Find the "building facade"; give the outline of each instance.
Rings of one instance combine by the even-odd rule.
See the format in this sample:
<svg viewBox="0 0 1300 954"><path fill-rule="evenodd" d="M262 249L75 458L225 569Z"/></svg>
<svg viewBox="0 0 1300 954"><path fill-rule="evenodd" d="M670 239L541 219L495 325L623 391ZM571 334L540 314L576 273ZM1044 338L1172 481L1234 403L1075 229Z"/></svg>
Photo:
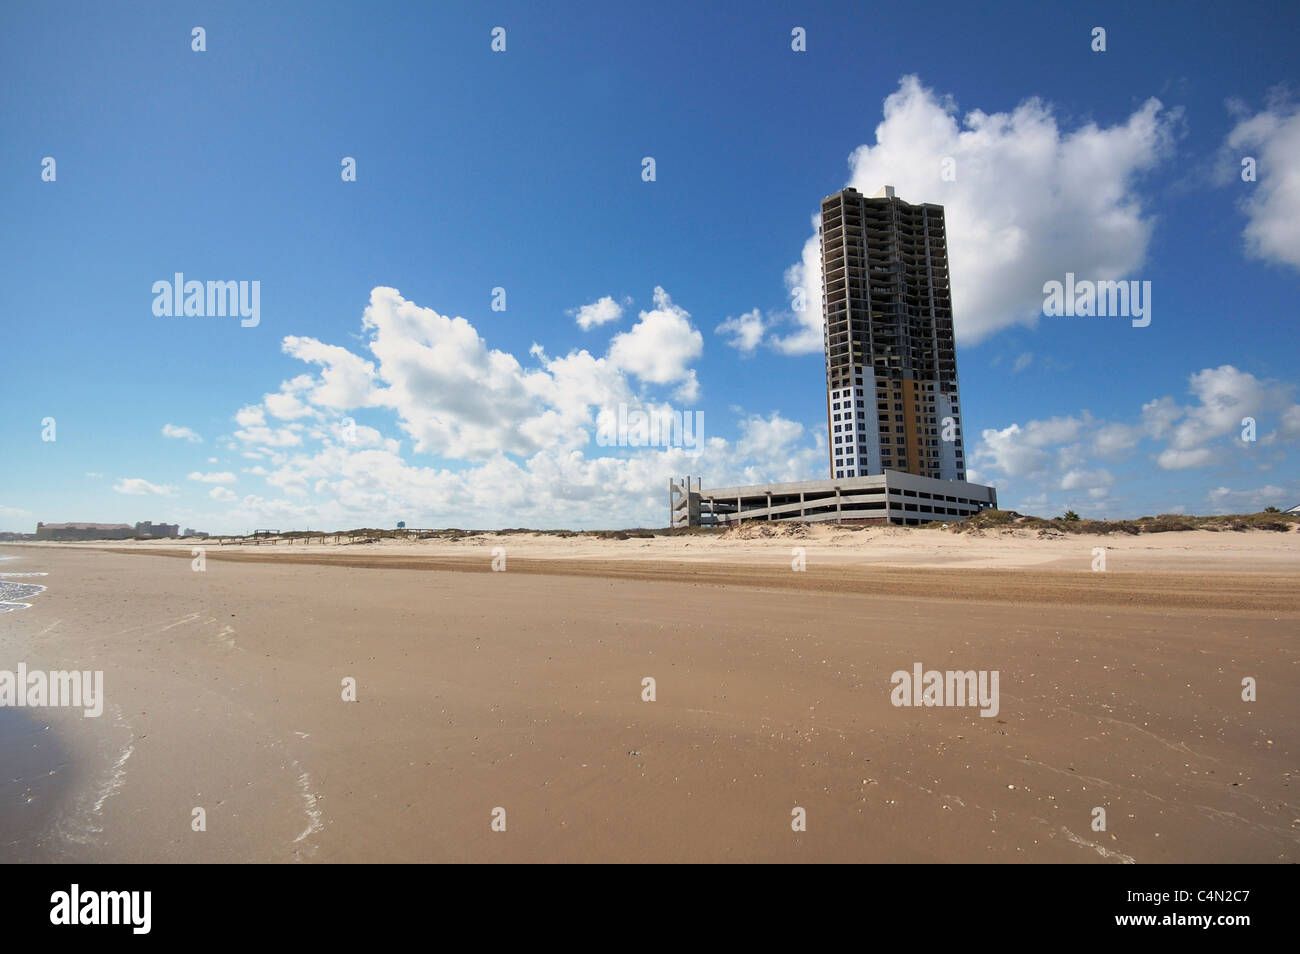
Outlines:
<svg viewBox="0 0 1300 954"><path fill-rule="evenodd" d="M179 525L157 524L150 522L141 522L133 526L126 524L76 523L37 523L35 538L41 540L87 541L85 540L120 540L140 537L157 538L173 538L178 536Z"/></svg>
<svg viewBox="0 0 1300 954"><path fill-rule="evenodd" d="M964 481L966 472L954 341L944 208L930 203L912 205L897 197L888 185L869 199L850 187L822 200L820 237L827 390L827 416L831 478L839 479L878 475L891 470L937 479Z"/></svg>
<svg viewBox="0 0 1300 954"><path fill-rule="evenodd" d="M129 539L135 536L134 528L127 524L77 523L37 523L35 534L37 540L114 540Z"/></svg>
<svg viewBox="0 0 1300 954"><path fill-rule="evenodd" d="M954 522L998 505L995 488L961 481L941 480L888 470L885 474L851 478L704 489L698 479L669 480L671 527L707 526L731 526L750 521L797 520L809 522L919 524L936 521Z"/></svg>

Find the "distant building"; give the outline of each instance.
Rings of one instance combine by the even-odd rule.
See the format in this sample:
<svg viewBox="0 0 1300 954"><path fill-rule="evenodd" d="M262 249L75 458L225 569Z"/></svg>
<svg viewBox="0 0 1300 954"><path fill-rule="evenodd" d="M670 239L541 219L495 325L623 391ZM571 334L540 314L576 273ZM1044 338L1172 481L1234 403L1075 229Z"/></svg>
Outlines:
<svg viewBox="0 0 1300 954"><path fill-rule="evenodd" d="M140 537L163 538L176 538L179 534L179 525L173 524L155 524L151 522L143 522L135 524L135 535Z"/></svg>
<svg viewBox="0 0 1300 954"><path fill-rule="evenodd" d="M129 539L135 536L136 529L127 524L75 523L55 523L47 524L38 522L35 535L37 540L112 540Z"/></svg>
<svg viewBox="0 0 1300 954"><path fill-rule="evenodd" d="M1300 514L1300 504L1296 505L1283 512L1289 514Z"/></svg>
<svg viewBox="0 0 1300 954"><path fill-rule="evenodd" d="M154 538L176 538L179 532L179 525L142 522L132 526L128 524L78 523L37 523L35 538L39 540L74 541L97 540L119 540L139 537Z"/></svg>

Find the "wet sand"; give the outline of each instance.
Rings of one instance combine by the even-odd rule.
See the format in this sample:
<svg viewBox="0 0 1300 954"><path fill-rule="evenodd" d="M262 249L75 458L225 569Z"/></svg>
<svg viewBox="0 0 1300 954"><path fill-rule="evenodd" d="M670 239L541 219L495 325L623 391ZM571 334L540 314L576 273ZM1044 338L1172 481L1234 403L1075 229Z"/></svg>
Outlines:
<svg viewBox="0 0 1300 954"><path fill-rule="evenodd" d="M9 861L37 861L47 856L52 846L43 843L45 835L53 825L58 807L68 797L70 768L68 760L48 722L13 708L0 708L0 804L0 858Z"/></svg>
<svg viewBox="0 0 1300 954"><path fill-rule="evenodd" d="M1300 859L1300 801L1293 790L1300 740L1296 534L1168 534L1115 547L1107 573L1089 572L1091 541L934 540L891 545L889 536L807 540L807 571L790 571L792 539L563 542L507 537L507 572L490 572L492 537L463 545L206 549L207 571L192 572L188 543L161 554L144 547L0 547L50 577L31 609L0 615L0 665L105 670L105 716L41 709L76 767L53 815L33 838L46 859L96 861L693 861L1294 862ZM901 708L890 705L891 672L924 668L1000 671L1000 713L983 719L975 708ZM1240 700L1244 676L1258 679L1258 702ZM343 678L356 679L358 702L341 701ZM807 831L791 831L792 808L806 809ZM642 701L642 678L656 679L656 701ZM191 830L194 808L206 810L207 831ZM496 807L506 809L506 832L491 830ZM1095 807L1106 808L1106 831L1092 830Z"/></svg>

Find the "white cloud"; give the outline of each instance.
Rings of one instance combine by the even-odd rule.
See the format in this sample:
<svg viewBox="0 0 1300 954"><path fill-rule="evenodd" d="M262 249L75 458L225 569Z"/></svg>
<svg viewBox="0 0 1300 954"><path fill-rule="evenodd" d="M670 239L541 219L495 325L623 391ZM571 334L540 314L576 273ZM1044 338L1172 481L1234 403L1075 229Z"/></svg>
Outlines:
<svg viewBox="0 0 1300 954"><path fill-rule="evenodd" d="M803 479L826 470L825 435L775 414L742 418L738 442L707 436L697 455L679 447L623 448L592 445L597 420L608 421L622 403L630 409L674 410L636 393L631 380L677 388L695 385L686 358L699 352L703 338L663 289L656 289L655 306L601 358L584 349L553 358L537 343L528 351L534 365L525 367L511 355L491 349L465 318L449 318L405 300L393 289L375 288L363 319L372 362L316 341L309 354L326 377L337 367L351 369L352 396L375 415L388 410L401 430L412 436L415 453L440 455L447 463L420 465L402 457L403 444L366 425L355 424L351 440L342 438L343 415L355 409L313 404L320 380L303 375L280 386L320 413L321 418L272 430L264 406L246 406L237 414L236 448L261 462L246 471L263 476L272 493L239 497L210 494L227 507L223 521L244 526L355 526L406 520L409 525L663 526L665 478L670 474L705 473L714 484ZM687 344L666 361L653 360L641 350L664 337Z"/></svg>
<svg viewBox="0 0 1300 954"><path fill-rule="evenodd" d="M84 476L87 478L91 478L95 479L104 477L103 473L97 472L86 472Z"/></svg>
<svg viewBox="0 0 1300 954"><path fill-rule="evenodd" d="M255 406L246 406L238 411L235 416L236 423L242 427L260 426L265 424L265 414L262 408L254 405Z"/></svg>
<svg viewBox="0 0 1300 954"><path fill-rule="evenodd" d="M182 439L194 443L202 442L202 438L189 427L179 426L168 423L163 427L161 432L165 437L175 439Z"/></svg>
<svg viewBox="0 0 1300 954"><path fill-rule="evenodd" d="M1266 470L1275 466L1287 443L1300 438L1300 406L1292 401L1293 386L1257 377L1230 365L1198 370L1187 377L1187 389L1192 400L1184 406L1167 394L1144 403L1133 421L1096 420L1089 412L985 430L969 455L982 480L997 483L1004 506L1028 506L1030 501L1043 501L1043 511L1088 503L1109 508L1119 505L1110 495L1112 488L1122 487L1128 497L1132 481L1121 480L1101 462L1126 458L1147 441L1149 458L1159 468L1154 473L1224 466L1235 476L1243 466ZM1257 443L1242 441L1242 418L1256 418ZM1161 502L1159 509L1168 513L1171 504ZM1015 486L1015 494L1008 493L1008 484Z"/></svg>
<svg viewBox="0 0 1300 954"><path fill-rule="evenodd" d="M313 382L307 398L311 404L328 408L352 408L368 406L378 403L380 395L376 393L374 385L375 371L373 364L342 347L324 344L313 338L289 336L282 343L282 352L298 359L319 364L322 368L320 380ZM373 309L377 292L381 300L397 295L393 289L375 289L372 294ZM362 324L368 328L372 310L368 308Z"/></svg>
<svg viewBox="0 0 1300 954"><path fill-rule="evenodd" d="M1092 452L1100 457L1109 459L1121 456L1136 446L1143 436L1141 428L1120 423L1108 423L1099 426L1092 438Z"/></svg>
<svg viewBox="0 0 1300 954"><path fill-rule="evenodd" d="M170 496L175 494L176 488L170 485L157 485L141 478L122 478L112 489L116 492L129 495L147 495Z"/></svg>
<svg viewBox="0 0 1300 954"><path fill-rule="evenodd" d="M802 424L784 418L775 412L767 418L753 415L740 422L741 437L736 443L736 452L743 457L764 460L774 459L788 452L803 435L804 428Z"/></svg>
<svg viewBox="0 0 1300 954"><path fill-rule="evenodd" d="M982 465L1012 476L1019 476L1039 473L1045 470L1051 462L1050 454L1029 442L1026 430L1014 423L1003 429L985 429L981 434L981 442L970 458Z"/></svg>
<svg viewBox="0 0 1300 954"><path fill-rule="evenodd" d="M976 108L959 117L955 101L922 86L917 76L906 76L884 103L884 120L875 128L875 143L860 146L851 156L849 184L870 197L886 184L895 186L898 197L913 203L933 202L944 206L949 245L955 327L959 343L974 343L1012 324L1033 325L1041 313L1044 281L1063 278L1067 270L1094 280L1116 280L1130 276L1143 265L1154 224L1134 186L1138 177L1156 167L1170 152L1180 114L1149 98L1123 123L1103 128L1091 122L1073 130L1062 129L1050 106L1035 97L1022 102L1010 112L986 113ZM787 287L803 287L807 310L790 315L798 329L774 342L778 349L795 355L823 349L819 249L815 230L804 246L800 262L786 272ZM954 159L955 181L941 180L941 162Z"/></svg>
<svg viewBox="0 0 1300 954"><path fill-rule="evenodd" d="M1019 354L1014 362L1013 373L1018 373L1029 367L1032 363L1034 357L1032 353L1027 352Z"/></svg>
<svg viewBox="0 0 1300 954"><path fill-rule="evenodd" d="M196 471L188 475L188 480L219 484L236 482L236 476L231 472L223 472L203 473Z"/></svg>
<svg viewBox="0 0 1300 954"><path fill-rule="evenodd" d="M1206 497L1213 513L1245 513L1260 512L1270 505L1283 510L1295 504L1296 489L1289 490L1275 485L1268 485L1260 488L1248 489L1233 489L1223 486L1210 490Z"/></svg>
<svg viewBox="0 0 1300 954"><path fill-rule="evenodd" d="M235 437L248 444L272 448L283 448L297 446L302 443L301 434L291 428L272 428L264 426L254 426L235 431Z"/></svg>
<svg viewBox="0 0 1300 954"><path fill-rule="evenodd" d="M1252 257L1300 268L1300 167L1294 159L1300 152L1300 110L1276 92L1265 109L1254 115L1241 118L1226 138L1221 153L1223 175L1221 179L1248 193L1240 205L1248 220L1243 233L1247 252ZM1248 156L1256 160L1256 183L1243 183L1241 160ZM1229 105L1238 113L1245 108L1235 103Z"/></svg>
<svg viewBox="0 0 1300 954"><path fill-rule="evenodd" d="M273 416L282 420L294 420L304 417L314 416L317 412L300 401L298 397L291 393L283 393L268 394L264 397L263 404L266 410Z"/></svg>
<svg viewBox="0 0 1300 954"><path fill-rule="evenodd" d="M703 336L691 325L689 312L674 303L663 287L654 288L654 309L640 313L638 322L629 331L615 336L610 343L609 358L615 367L633 374L645 381L657 384L678 384L677 395L684 400L693 400L698 394L698 385L694 371L687 366L703 352Z"/></svg>
<svg viewBox="0 0 1300 954"><path fill-rule="evenodd" d="M1200 448L1185 450L1169 448L1157 455L1156 461L1161 468L1167 470L1179 470L1206 466L1215 460L1214 452L1207 448Z"/></svg>
<svg viewBox="0 0 1300 954"><path fill-rule="evenodd" d="M597 326L618 320L623 314L623 307L610 296L604 296L595 302L583 306L574 312L577 324L585 331Z"/></svg>
<svg viewBox="0 0 1300 954"><path fill-rule="evenodd" d="M29 524L33 515L28 511L22 508L11 507L4 505L0 505L0 521L6 521L8 526L12 527L24 524ZM25 530L21 532L30 532L30 530Z"/></svg>
<svg viewBox="0 0 1300 954"><path fill-rule="evenodd" d="M1074 490L1083 489L1091 492L1104 490L1114 485L1115 478L1107 469L1100 469L1089 471L1076 469L1069 471L1063 475L1059 483L1059 488L1063 490Z"/></svg>
<svg viewBox="0 0 1300 954"><path fill-rule="evenodd" d="M730 335L727 344L744 354L749 354L754 351L762 339L764 331L764 321L758 308L735 317L730 317L715 328L715 333Z"/></svg>
<svg viewBox="0 0 1300 954"><path fill-rule="evenodd" d="M1283 411L1289 403L1290 387L1275 382L1263 381L1230 365L1224 365L1217 368L1202 370L1189 376L1190 390L1200 403L1182 410L1181 420L1172 428L1171 445L1180 450L1196 449L1215 438L1240 431L1245 417L1276 411Z"/></svg>
<svg viewBox="0 0 1300 954"><path fill-rule="evenodd" d="M213 488L209 492L208 496L212 499L219 502L227 502L236 499L236 495L227 488L219 486Z"/></svg>

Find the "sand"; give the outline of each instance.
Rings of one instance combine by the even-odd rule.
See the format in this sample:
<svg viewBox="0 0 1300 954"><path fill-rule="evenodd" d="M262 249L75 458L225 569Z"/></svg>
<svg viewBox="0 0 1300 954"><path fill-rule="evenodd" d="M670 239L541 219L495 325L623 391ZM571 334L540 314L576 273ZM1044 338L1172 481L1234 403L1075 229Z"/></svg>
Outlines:
<svg viewBox="0 0 1300 954"><path fill-rule="evenodd" d="M11 802L20 785L6 772L0 816L0 860L153 861L504 861L1295 862L1300 859L1300 802L1292 790L1299 748L1300 534L1196 532L1101 538L815 528L806 534L613 540L493 534L446 543L205 547L206 571L192 571L190 544L0 545L14 571L50 573L30 609L0 615L0 668L103 669L107 702L98 720L60 708L22 711L59 741L54 777L20 813ZM984 719L977 708L892 706L890 673L923 667L999 672L999 713ZM1094 546L1107 546L1107 572L1091 572ZM1242 678L1258 680L1258 702L1242 702ZM491 572L492 548L505 547L506 572ZM804 547L807 570L791 570L792 547ZM356 680L357 702L340 699L346 677ZM805 809L807 831L791 830L793 809ZM642 701L644 677L655 679L656 701ZM207 831L192 831L193 809L202 807ZM491 830L495 808L505 809L506 831ZM1095 808L1106 809L1106 830L1093 830Z"/></svg>

